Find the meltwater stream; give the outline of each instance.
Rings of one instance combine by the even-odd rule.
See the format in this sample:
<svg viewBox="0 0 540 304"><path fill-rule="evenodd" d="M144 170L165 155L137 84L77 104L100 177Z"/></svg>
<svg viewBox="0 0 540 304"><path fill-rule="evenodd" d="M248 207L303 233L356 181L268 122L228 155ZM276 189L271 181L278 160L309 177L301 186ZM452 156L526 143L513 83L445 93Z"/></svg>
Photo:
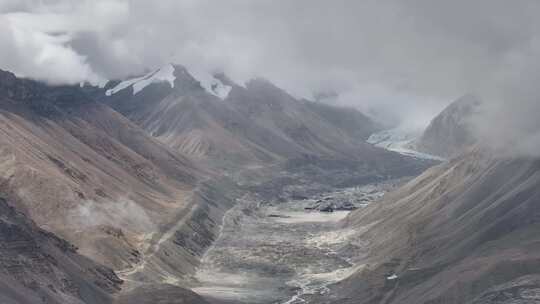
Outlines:
<svg viewBox="0 0 540 304"><path fill-rule="evenodd" d="M354 264L348 255L346 248L352 246L363 247L362 241L354 238L355 231L343 227L340 222L350 211L321 212L312 209L314 205L323 204L331 205L335 202L346 203L349 209L352 205L360 208L382 196L388 188L388 184L376 184L339 190L306 200L292 201L277 204L263 203L245 196L233 209L226 214L222 231L219 238L203 258L202 265L196 276L200 284L194 291L218 303L283 303L289 304L306 303L310 295L326 293L328 285L344 279L361 267Z"/></svg>

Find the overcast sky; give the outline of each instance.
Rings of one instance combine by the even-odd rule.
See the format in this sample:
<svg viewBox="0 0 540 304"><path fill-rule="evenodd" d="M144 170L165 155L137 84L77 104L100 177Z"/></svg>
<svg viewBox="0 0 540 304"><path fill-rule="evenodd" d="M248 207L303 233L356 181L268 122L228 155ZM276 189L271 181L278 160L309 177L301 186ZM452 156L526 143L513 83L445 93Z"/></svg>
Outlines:
<svg viewBox="0 0 540 304"><path fill-rule="evenodd" d="M508 119L508 130L515 124L521 125L521 116L538 109L540 62L540 1L530 0L386 0L154 0L0 0L0 68L10 70L19 75L45 80L54 83L89 81L94 82L134 74L171 62L214 71L224 71L239 83L258 75L265 77L297 96L310 97L313 92L334 91L340 94L338 102L400 119L410 125L423 124L446 104L466 93L473 93L490 102L492 109L518 105L523 109L516 119ZM493 112L491 118L505 112Z"/></svg>

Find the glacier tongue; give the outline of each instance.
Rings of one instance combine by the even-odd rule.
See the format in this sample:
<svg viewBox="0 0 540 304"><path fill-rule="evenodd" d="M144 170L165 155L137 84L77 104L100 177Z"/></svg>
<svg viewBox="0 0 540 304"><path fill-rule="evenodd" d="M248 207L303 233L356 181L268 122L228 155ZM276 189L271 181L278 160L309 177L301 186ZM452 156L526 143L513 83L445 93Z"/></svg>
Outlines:
<svg viewBox="0 0 540 304"><path fill-rule="evenodd" d="M416 151L415 148L415 142L419 135L415 132L410 132L396 128L395 129L385 130L372 134L367 140L367 142L379 147L405 155L409 156L423 159L427 159L438 160L443 161L444 159L440 157Z"/></svg>

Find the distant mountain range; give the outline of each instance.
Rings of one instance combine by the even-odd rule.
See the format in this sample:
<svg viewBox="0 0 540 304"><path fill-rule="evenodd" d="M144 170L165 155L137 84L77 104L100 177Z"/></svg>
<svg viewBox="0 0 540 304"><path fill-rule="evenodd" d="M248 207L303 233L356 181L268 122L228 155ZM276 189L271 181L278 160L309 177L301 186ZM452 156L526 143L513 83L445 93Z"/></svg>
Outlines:
<svg viewBox="0 0 540 304"><path fill-rule="evenodd" d="M410 131L399 127L392 129L379 131L373 134L368 138L367 142L379 147L402 154L419 158L444 160L457 156L478 142L473 130L472 121L480 110L481 102L475 97L471 95L465 95L450 104L432 120L425 130L420 131Z"/></svg>
<svg viewBox="0 0 540 304"><path fill-rule="evenodd" d="M369 141L379 146L402 153L417 155L418 151L450 159L427 171L404 186L385 196L382 201L351 213L347 218L345 227L356 231L355 239L364 244L364 248L342 248L352 251L356 264L365 265L341 283L334 285L326 296L314 299L312 303L467 303L471 304L504 303L537 303L540 299L540 276L537 269L540 262L538 235L540 208L540 160L532 157L503 156L485 146L474 135L471 122L480 109L480 101L472 95L466 95L455 101L433 119L423 134L416 138L395 130L382 131L371 136Z"/></svg>
<svg viewBox="0 0 540 304"><path fill-rule="evenodd" d="M304 196L297 190L316 191L405 176L415 176L436 162L430 155L448 159L368 207L352 212L343 224L363 246L351 243L340 250L347 251L355 265L364 265L342 282L331 286L323 298L313 295L312 303L534 303L540 300L538 225L540 217L540 161L534 158L503 157L481 145L470 130L470 122L481 105L477 99L467 95L457 100L436 117L422 135L416 138L383 129L358 111L293 97L264 79L255 79L244 85L235 84L224 75L196 74L179 65L168 65L149 74L96 87L87 85L54 87L0 72L0 303L150 303L174 299L188 303L208 303L187 288L203 253L216 240L224 213L234 205L236 199L255 189L258 199Z"/></svg>
<svg viewBox="0 0 540 304"><path fill-rule="evenodd" d="M445 303L533 303L539 299L540 278L538 268L540 261L538 235L539 230L540 170L540 161L536 159L502 158L478 147L445 163L431 169L396 191L385 196L382 201L348 215L348 225L358 231L357 238L365 242L366 248L356 248L357 262L367 266L333 288L332 292L337 298L333 303Z"/></svg>
<svg viewBox="0 0 540 304"><path fill-rule="evenodd" d="M0 190L7 203L0 211L8 224L3 237L10 238L11 229L25 230L20 248L17 238L5 253L4 269L22 266L16 281L5 281L1 294L14 303L46 297L50 303L107 303L111 301L158 300L161 292L197 303L205 301L177 285L186 286L202 255L218 234L223 213L234 205L234 199L248 187L262 181L271 181L261 194L273 195L296 183L311 185L315 192L322 187L354 185L358 182L417 174L433 163L422 162L374 147L363 141L379 127L359 111L296 99L264 79L256 79L243 86L234 84L223 75L194 77L183 67L170 65L143 77L108 83L104 88L89 86L51 86L31 80L18 78L8 72L0 71ZM65 274L66 281L42 269L40 265ZM133 286L132 282L146 283L144 296ZM25 257L31 251L38 256L26 265ZM12 214L19 214L20 222L9 223ZM57 263L49 255L71 264ZM113 269L124 282L114 275Z"/></svg>
<svg viewBox="0 0 540 304"><path fill-rule="evenodd" d="M377 124L361 113L353 109L333 107L320 103L296 99L264 79L255 79L244 85L235 84L224 75L204 75L201 80L194 77L186 68L176 65L168 65L144 76L120 82L112 82L100 91L95 92L95 97L124 115L165 144L182 153L202 159L218 160L219 165L225 166L277 162L306 155L325 157L355 157L358 151L373 149L358 139L365 139L378 128Z"/></svg>

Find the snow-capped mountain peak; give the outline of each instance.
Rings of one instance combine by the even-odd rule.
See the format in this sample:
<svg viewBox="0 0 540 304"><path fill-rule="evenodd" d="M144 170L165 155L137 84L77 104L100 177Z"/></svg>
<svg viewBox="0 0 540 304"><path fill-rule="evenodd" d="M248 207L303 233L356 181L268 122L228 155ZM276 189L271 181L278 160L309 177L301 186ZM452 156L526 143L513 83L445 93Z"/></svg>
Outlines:
<svg viewBox="0 0 540 304"><path fill-rule="evenodd" d="M168 82L173 89L176 78L175 73L176 69L174 65L168 64L152 72L142 76L129 79L122 81L112 88L107 90L105 93L107 96L111 96L121 91L130 87L132 88L133 95L135 95L151 84L154 83ZM226 99L232 87L223 83L219 78L212 74L198 69L181 69L179 73L189 73L191 77L199 81L200 85L206 92L223 100Z"/></svg>
<svg viewBox="0 0 540 304"><path fill-rule="evenodd" d="M171 64L169 64L157 70L147 74L141 77L132 78L121 82L117 85L111 89L107 90L105 94L109 96L113 95L129 87L133 87L133 96L144 89L144 88L153 83L168 82L174 88L174 82L176 78L174 74L175 70L174 66Z"/></svg>

